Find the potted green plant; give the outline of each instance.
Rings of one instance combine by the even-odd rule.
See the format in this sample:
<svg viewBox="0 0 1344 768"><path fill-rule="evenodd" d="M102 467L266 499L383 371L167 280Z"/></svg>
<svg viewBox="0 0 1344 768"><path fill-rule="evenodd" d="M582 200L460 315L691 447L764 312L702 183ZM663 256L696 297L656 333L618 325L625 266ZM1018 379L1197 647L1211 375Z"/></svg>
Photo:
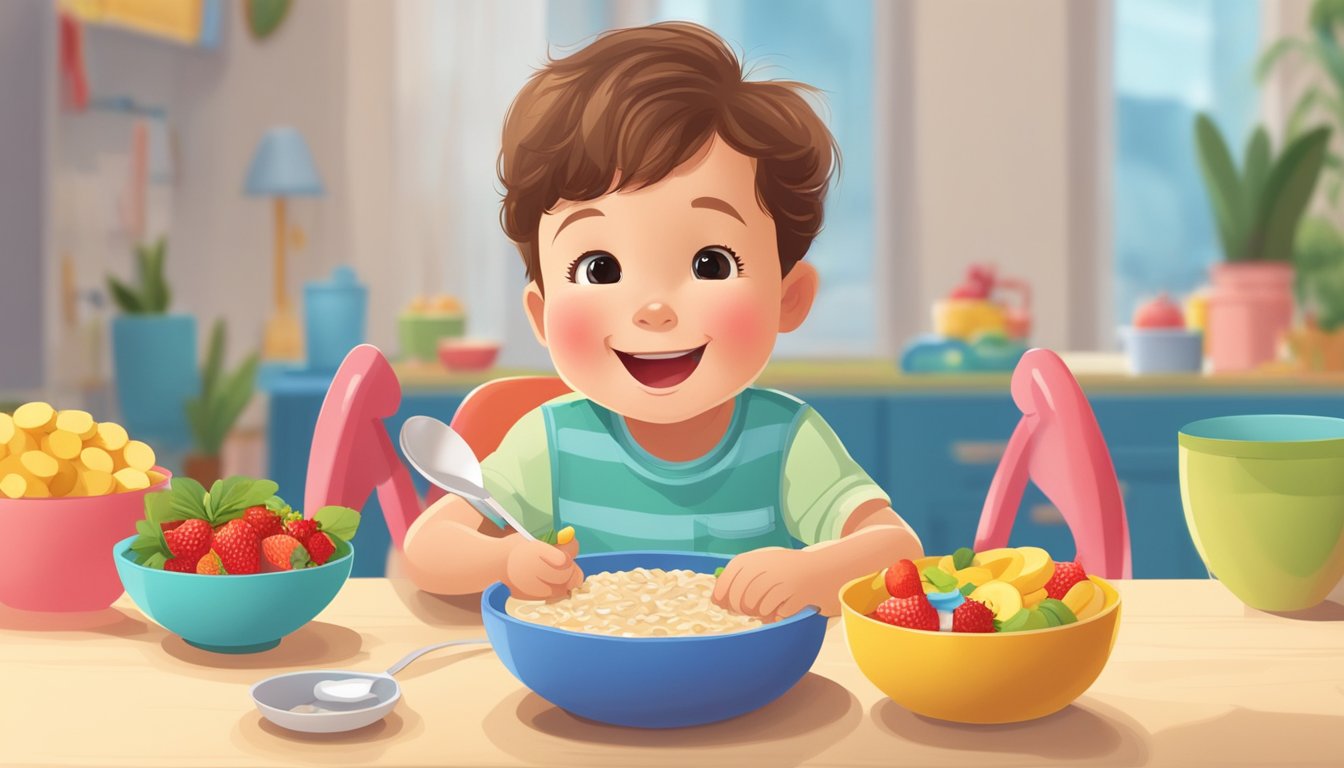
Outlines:
<svg viewBox="0 0 1344 768"><path fill-rule="evenodd" d="M254 352L234 371L227 373L223 370L226 342L226 329L223 320L216 320L212 329L206 360L200 374L201 388L200 396L186 401L185 412L193 435L194 449L185 459L184 474L208 487L221 477L220 456L224 441L253 396L259 356Z"/></svg>
<svg viewBox="0 0 1344 768"><path fill-rule="evenodd" d="M1344 238L1334 224L1322 217L1312 216L1304 220L1295 242L1296 280L1296 293L1299 304L1304 310L1303 323L1291 332L1290 347L1300 367L1307 370L1337 372L1344 371Z"/></svg>
<svg viewBox="0 0 1344 768"><path fill-rule="evenodd" d="M1200 113L1194 122L1197 153L1225 260L1211 268L1212 291L1208 303L1209 354L1215 371L1248 371L1276 359L1279 344L1291 327L1293 312L1293 241L1324 164L1331 129L1320 127L1288 140L1279 155L1274 155L1266 130L1258 126L1247 144L1242 170L1237 169L1222 133L1208 116Z"/></svg>
<svg viewBox="0 0 1344 768"><path fill-rule="evenodd" d="M143 435L167 452L184 448L189 440L183 407L186 400L198 394L196 321L192 315L170 314L171 292L165 278L166 241L161 238L154 243L136 246L135 282L128 283L111 276L107 278L108 293L121 312L112 322L112 350L116 392L124 424L132 434Z"/></svg>

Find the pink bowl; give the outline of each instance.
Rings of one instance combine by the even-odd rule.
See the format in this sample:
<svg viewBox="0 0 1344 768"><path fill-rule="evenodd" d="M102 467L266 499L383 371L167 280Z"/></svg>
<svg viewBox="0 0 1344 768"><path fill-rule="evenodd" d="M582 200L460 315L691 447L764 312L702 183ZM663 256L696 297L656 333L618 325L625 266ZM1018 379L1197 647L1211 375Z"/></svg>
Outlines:
<svg viewBox="0 0 1344 768"><path fill-rule="evenodd" d="M451 338L440 340L438 347L438 357L444 367L456 371L477 371L489 369L497 358L500 348L498 342Z"/></svg>
<svg viewBox="0 0 1344 768"><path fill-rule="evenodd" d="M154 467L166 480L145 490L90 497L43 499L0 499L0 602L14 608L32 611L62 612L95 611L108 608L124 591L111 554L113 545L135 532L136 522L144 516L144 497L150 492L167 489L171 473L161 467Z"/></svg>

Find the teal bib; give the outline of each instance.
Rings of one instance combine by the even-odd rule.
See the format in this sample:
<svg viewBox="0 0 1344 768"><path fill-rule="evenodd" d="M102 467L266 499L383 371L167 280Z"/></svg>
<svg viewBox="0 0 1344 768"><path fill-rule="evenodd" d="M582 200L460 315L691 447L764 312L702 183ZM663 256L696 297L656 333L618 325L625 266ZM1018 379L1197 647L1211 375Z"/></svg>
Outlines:
<svg viewBox="0 0 1344 768"><path fill-rule="evenodd" d="M766 546L799 547L786 527L782 512L783 464L796 424L806 405L790 396L769 390L747 389L737 397L730 425L719 444L702 457L687 462L669 462L653 456L636 443L622 417L586 399L556 402L543 406L551 458L554 529L572 525L585 553L644 549L690 551L732 555Z"/></svg>

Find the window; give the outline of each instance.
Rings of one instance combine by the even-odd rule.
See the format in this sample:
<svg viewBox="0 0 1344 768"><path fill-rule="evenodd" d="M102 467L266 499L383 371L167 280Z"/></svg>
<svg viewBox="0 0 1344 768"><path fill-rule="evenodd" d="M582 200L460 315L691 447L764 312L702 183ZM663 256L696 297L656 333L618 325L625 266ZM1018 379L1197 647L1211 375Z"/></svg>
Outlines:
<svg viewBox="0 0 1344 768"><path fill-rule="evenodd" d="M1209 112L1239 153L1256 122L1258 106L1253 70L1260 43L1260 3L1256 0L1114 0L1114 104L1115 108L1113 214L1116 322L1127 325L1134 307L1143 299L1162 291L1180 295L1190 292L1206 282L1208 265L1222 258L1194 150L1193 125L1196 112Z"/></svg>
<svg viewBox="0 0 1344 768"><path fill-rule="evenodd" d="M546 35L557 57L585 43L605 29L678 19L696 22L713 29L733 46L756 78L801 80L824 93L823 114L836 138L842 152L842 172L828 197L825 227L806 257L821 273L821 289L810 317L798 332L781 336L776 356L868 356L878 351L874 280L876 252L874 217L874 54L873 45L874 11L871 0L838 3L827 0L743 0L729 3L704 0L671 0L642 4L603 0L550 0Z"/></svg>

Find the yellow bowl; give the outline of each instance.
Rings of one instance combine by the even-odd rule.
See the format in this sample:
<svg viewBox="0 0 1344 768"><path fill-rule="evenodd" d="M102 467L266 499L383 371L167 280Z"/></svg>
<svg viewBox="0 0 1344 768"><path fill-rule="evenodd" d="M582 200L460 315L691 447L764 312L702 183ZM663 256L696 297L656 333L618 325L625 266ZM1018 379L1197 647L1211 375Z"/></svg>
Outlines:
<svg viewBox="0 0 1344 768"><path fill-rule="evenodd" d="M1019 722L1044 717L1065 708L1092 685L1107 662L1118 630L1121 600L1112 586L1098 577L1089 577L1105 592L1106 602L1100 613L1077 623L1041 630L988 634L934 632L893 626L867 617L888 596L880 582L874 587L875 573L845 584L841 591L843 619L848 647L863 674L894 702L920 715L949 721L982 724Z"/></svg>

